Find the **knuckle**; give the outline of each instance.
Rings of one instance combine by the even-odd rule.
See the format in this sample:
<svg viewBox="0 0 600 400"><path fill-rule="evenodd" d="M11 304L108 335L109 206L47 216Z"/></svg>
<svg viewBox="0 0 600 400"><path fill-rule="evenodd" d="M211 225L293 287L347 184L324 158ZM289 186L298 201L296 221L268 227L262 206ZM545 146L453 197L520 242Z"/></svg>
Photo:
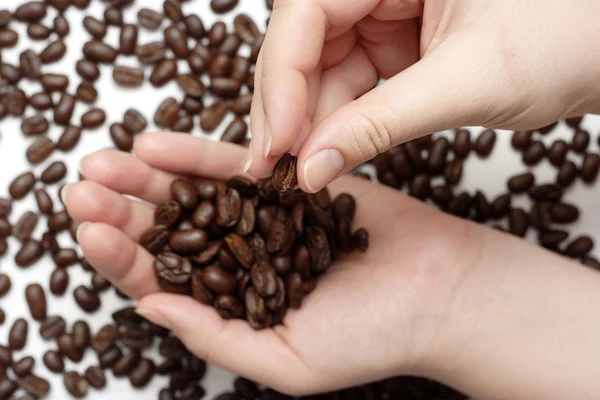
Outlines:
<svg viewBox="0 0 600 400"><path fill-rule="evenodd" d="M370 110L359 110L355 115L351 124L351 145L356 157L362 160L367 160L389 149L392 144L392 136L391 131L384 121L380 118L376 117Z"/></svg>

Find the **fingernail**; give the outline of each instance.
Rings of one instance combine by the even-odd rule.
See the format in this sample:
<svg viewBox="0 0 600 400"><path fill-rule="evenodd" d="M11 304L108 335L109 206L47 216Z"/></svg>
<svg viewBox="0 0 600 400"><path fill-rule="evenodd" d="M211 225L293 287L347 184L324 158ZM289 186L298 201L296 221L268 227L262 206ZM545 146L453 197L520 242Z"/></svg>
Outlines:
<svg viewBox="0 0 600 400"><path fill-rule="evenodd" d="M250 168L252 164L253 160L253 158L251 145L250 143L249 152L249 157L244 166L244 168L243 173L246 174Z"/></svg>
<svg viewBox="0 0 600 400"><path fill-rule="evenodd" d="M310 191L314 193L323 188L345 168L345 159L339 151L334 149L327 149L320 151L309 158L304 165L304 180L307 187Z"/></svg>
<svg viewBox="0 0 600 400"><path fill-rule="evenodd" d="M82 157L79 163L78 167L78 171L81 176L84 176L83 169L83 165L86 158L86 156L84 157Z"/></svg>
<svg viewBox="0 0 600 400"><path fill-rule="evenodd" d="M80 237L85 227L90 225L92 223L88 222L83 222L79 224L76 231L76 237L77 243L80 243Z"/></svg>
<svg viewBox="0 0 600 400"><path fill-rule="evenodd" d="M140 308L136 308L135 312L153 323L163 327L167 329L171 329L171 327L167 320L160 314L152 310Z"/></svg>
<svg viewBox="0 0 600 400"><path fill-rule="evenodd" d="M271 144L272 140L270 126L267 120L265 123L264 143L265 143L264 155L265 159L269 155L271 148Z"/></svg>
<svg viewBox="0 0 600 400"><path fill-rule="evenodd" d="M73 184L67 184L63 186L60 192L60 197L63 204L65 207L67 204L67 199L68 191L70 187Z"/></svg>

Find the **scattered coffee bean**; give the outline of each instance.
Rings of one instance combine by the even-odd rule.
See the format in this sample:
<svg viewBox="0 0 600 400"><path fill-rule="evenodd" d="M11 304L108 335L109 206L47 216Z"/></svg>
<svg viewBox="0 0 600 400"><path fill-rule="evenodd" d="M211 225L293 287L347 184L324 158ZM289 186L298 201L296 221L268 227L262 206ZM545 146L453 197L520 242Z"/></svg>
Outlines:
<svg viewBox="0 0 600 400"><path fill-rule="evenodd" d="M69 281L69 276L68 272L66 268L62 268L58 267L51 273L50 280L50 285L49 283L50 290L53 294L59 296L64 294L68 285Z"/></svg>
<svg viewBox="0 0 600 400"><path fill-rule="evenodd" d="M211 0L210 5L211 9L217 14L224 14L229 12L238 5L239 1L240 0Z"/></svg>
<svg viewBox="0 0 600 400"><path fill-rule="evenodd" d="M522 159L525 164L529 166L532 166L537 164L545 157L546 153L546 149L544 143L540 141L534 141L524 150Z"/></svg>
<svg viewBox="0 0 600 400"><path fill-rule="evenodd" d="M106 117L105 111L101 109L91 109L82 115L81 120L81 127L85 129L94 129L99 127L105 123Z"/></svg>
<svg viewBox="0 0 600 400"><path fill-rule="evenodd" d="M27 342L28 336L28 322L22 318L18 318L13 324L9 332L8 342L10 349L15 350L20 350L24 348Z"/></svg>
<svg viewBox="0 0 600 400"><path fill-rule="evenodd" d="M39 56L42 63L46 64L53 63L63 58L66 52L66 45L61 39L57 39L46 46L41 52Z"/></svg>
<svg viewBox="0 0 600 400"><path fill-rule="evenodd" d="M86 369L84 376L89 385L97 389L103 388L106 384L106 380L104 372L101 367L95 366L91 366Z"/></svg>
<svg viewBox="0 0 600 400"><path fill-rule="evenodd" d="M56 161L49 165L42 173L40 177L40 180L47 185L53 184L58 182L65 177L67 172L67 168L65 163L61 161Z"/></svg>
<svg viewBox="0 0 600 400"><path fill-rule="evenodd" d="M117 51L109 45L101 41L97 40L92 40L85 43L83 47L83 52L84 56L92 61L100 63L113 63L117 56Z"/></svg>
<svg viewBox="0 0 600 400"><path fill-rule="evenodd" d="M571 144L571 148L574 152L579 153L583 153L587 149L590 142L590 133L584 130L578 129L573 136Z"/></svg>
<svg viewBox="0 0 600 400"><path fill-rule="evenodd" d="M106 24L91 16L86 16L83 20L83 26L86 31L96 39L100 40L103 39L106 34L107 30Z"/></svg>
<svg viewBox="0 0 600 400"><path fill-rule="evenodd" d="M131 24L124 24L121 29L119 40L119 49L120 53L127 55L134 54L137 46L138 36L138 30L136 26Z"/></svg>
<svg viewBox="0 0 600 400"><path fill-rule="evenodd" d="M582 166L579 172L581 177L584 182L589 183L593 183L596 179L598 172L600 168L600 156L597 154L593 154L589 153L591 154L586 154L583 158Z"/></svg>
<svg viewBox="0 0 600 400"><path fill-rule="evenodd" d="M496 141L496 131L489 129L487 129L481 133L476 140L474 144L474 148L476 153L481 157L485 157L489 156L492 151Z"/></svg>
<svg viewBox="0 0 600 400"><path fill-rule="evenodd" d="M47 312L46 297L45 293L42 287L38 284L31 284L26 287L25 295L26 293L26 298L32 318L37 321L45 320Z"/></svg>
<svg viewBox="0 0 600 400"><path fill-rule="evenodd" d="M87 393L88 385L86 381L83 376L78 373L74 371L69 371L71 372L66 372L63 376L64 385L67 390L73 397L77 398L81 398L85 397Z"/></svg>
<svg viewBox="0 0 600 400"><path fill-rule="evenodd" d="M74 289L74 298L76 302L80 307L80 308L86 312L91 313L97 310L100 306L100 300L97 293L96 293L85 286L81 285Z"/></svg>
<svg viewBox="0 0 600 400"><path fill-rule="evenodd" d="M27 356L13 363L12 368L14 374L19 377L23 377L31 373L34 366L35 362L34 358L30 356Z"/></svg>
<svg viewBox="0 0 600 400"><path fill-rule="evenodd" d="M49 350L44 353L43 358L44 365L51 371L55 373L59 373L63 372L65 365L62 356L58 351L53 350Z"/></svg>
<svg viewBox="0 0 600 400"><path fill-rule="evenodd" d="M50 383L45 379L35 375L31 374L21 378L17 382L18 386L36 398L41 398L46 397L50 390Z"/></svg>
<svg viewBox="0 0 600 400"><path fill-rule="evenodd" d="M569 186L573 183L577 176L578 172L576 165L571 161L565 161L560 167L557 174L556 182L561 185L565 187Z"/></svg>
<svg viewBox="0 0 600 400"><path fill-rule="evenodd" d="M581 258L591 251L594 247L594 243L591 237L585 235L577 238L567 245L565 252L566 255L573 258Z"/></svg>
<svg viewBox="0 0 600 400"><path fill-rule="evenodd" d="M167 58L160 61L155 67L149 78L151 84L156 87L160 87L172 80L177 76L177 62L173 59Z"/></svg>
<svg viewBox="0 0 600 400"><path fill-rule="evenodd" d="M129 379L132 386L136 388L140 388L145 387L149 383L153 376L155 370L155 366L152 360L143 357L129 375Z"/></svg>
<svg viewBox="0 0 600 400"><path fill-rule="evenodd" d="M562 139L557 139L559 140L554 141L548 151L548 159L552 165L557 166L562 165L566 158L567 153L569 149L569 145Z"/></svg>
<svg viewBox="0 0 600 400"><path fill-rule="evenodd" d="M507 185L508 189L513 193L522 193L528 191L533 185L535 179L533 173L523 173L525 174L516 175L512 177L508 180Z"/></svg>
<svg viewBox="0 0 600 400"><path fill-rule="evenodd" d="M47 318L41 323L40 328L40 334L43 339L55 339L65 333L66 327L66 323L62 317L58 316L52 316Z"/></svg>
<svg viewBox="0 0 600 400"><path fill-rule="evenodd" d="M44 161L51 155L55 148L55 146L51 139L46 136L42 136L34 141L26 150L26 158L31 164L36 165Z"/></svg>

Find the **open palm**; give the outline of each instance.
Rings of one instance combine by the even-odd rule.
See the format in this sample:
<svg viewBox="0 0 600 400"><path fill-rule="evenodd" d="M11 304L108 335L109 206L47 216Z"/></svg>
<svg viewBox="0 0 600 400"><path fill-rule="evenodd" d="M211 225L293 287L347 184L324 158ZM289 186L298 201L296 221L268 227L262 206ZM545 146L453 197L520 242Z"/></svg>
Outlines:
<svg viewBox="0 0 600 400"><path fill-rule="evenodd" d="M306 297L300 309L288 312L282 325L269 330L255 331L243 320L222 320L217 312L190 297L161 293L153 269L153 256L136 243L142 234L154 222L153 206L122 196L128 195L157 205L170 197L170 182L178 175L191 175L225 179L242 171L245 149L228 144L217 143L183 134L145 134L136 143L136 156L112 150L102 150L82 160L81 171L86 180L69 186L62 194L70 215L77 221L90 221L78 231L78 239L88 261L125 293L140 300L138 310L149 319L168 327L198 356L230 370L287 392L300 393L324 391L402 373L425 373L436 337L457 283L471 266L473 243L472 225L441 213L396 191L358 178L343 177L330 186L332 196L343 191L354 195L358 204L354 227L365 226L370 233L370 247L366 253L353 254L339 261L319 280L316 290Z"/></svg>

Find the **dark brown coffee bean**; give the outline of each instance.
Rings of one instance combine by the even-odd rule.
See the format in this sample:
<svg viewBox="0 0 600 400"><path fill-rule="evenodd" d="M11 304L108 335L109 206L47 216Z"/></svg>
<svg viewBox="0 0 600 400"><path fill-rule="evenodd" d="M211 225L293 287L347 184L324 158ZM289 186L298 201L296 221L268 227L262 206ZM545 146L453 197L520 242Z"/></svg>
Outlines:
<svg viewBox="0 0 600 400"><path fill-rule="evenodd" d="M14 374L19 377L23 377L31 373L33 368L35 364L34 358L30 356L27 356L13 363L12 368Z"/></svg>
<svg viewBox="0 0 600 400"><path fill-rule="evenodd" d="M508 180L507 185L508 189L513 193L522 193L527 191L533 186L535 179L533 173L523 173L525 174L516 175L512 177Z"/></svg>
<svg viewBox="0 0 600 400"><path fill-rule="evenodd" d="M469 154L471 150L471 138L470 131L466 129L460 129L456 131L454 140L452 144L452 149L456 157L461 158L466 158Z"/></svg>
<svg viewBox="0 0 600 400"><path fill-rule="evenodd" d="M40 180L47 185L53 184L58 182L65 177L67 172L67 168L65 163L61 161L55 161L46 168L42 173L40 177Z"/></svg>
<svg viewBox="0 0 600 400"><path fill-rule="evenodd" d="M57 351L49 350L44 353L43 358L44 365L52 372L59 373L63 371L65 366L61 354Z"/></svg>
<svg viewBox="0 0 600 400"><path fill-rule="evenodd" d="M252 248L248 243L243 237L239 235L234 233L230 233L225 239L227 247L231 253L235 258L244 268L249 269L254 262L254 252Z"/></svg>
<svg viewBox="0 0 600 400"><path fill-rule="evenodd" d="M530 197L535 201L548 202L556 202L561 200L563 194L563 190L561 186L557 184L544 184L533 187L529 192Z"/></svg>
<svg viewBox="0 0 600 400"><path fill-rule="evenodd" d="M230 142L232 143L241 144L245 138L247 133L248 127L245 121L241 117L236 117L225 130L221 138L221 141Z"/></svg>
<svg viewBox="0 0 600 400"><path fill-rule="evenodd" d="M180 359L184 357L187 352L186 348L180 340L172 336L170 336L163 339L162 340L159 347L159 352L163 357Z"/></svg>
<svg viewBox="0 0 600 400"><path fill-rule="evenodd" d="M55 146L53 142L46 136L44 136L37 139L30 145L26 151L26 157L28 161L32 164L38 164L44 161L51 155L54 150ZM39 125L37 127L23 128L27 130L27 135L32 134L32 129L37 129ZM44 117L45 126L48 126L48 122Z"/></svg>
<svg viewBox="0 0 600 400"><path fill-rule="evenodd" d="M109 45L101 41L97 40L92 40L85 43L82 50L85 57L95 62L100 63L113 63L115 60L117 55L117 51Z"/></svg>
<svg viewBox="0 0 600 400"><path fill-rule="evenodd" d="M163 15L157 11L151 10L147 8L143 8L138 11L137 17L138 23L143 27L149 30L155 31L161 26L163 19Z"/></svg>
<svg viewBox="0 0 600 400"><path fill-rule="evenodd" d="M5 217L9 215L11 213L12 209L12 200L7 198L0 197L0 217Z"/></svg>
<svg viewBox="0 0 600 400"><path fill-rule="evenodd" d="M153 376L155 370L155 366L152 360L144 358L142 358L129 375L129 379L132 386L136 388L140 388L145 387L149 383Z"/></svg>
<svg viewBox="0 0 600 400"><path fill-rule="evenodd" d="M106 24L91 16L86 16L83 20L83 26L86 31L96 39L101 40L106 34L107 28Z"/></svg>
<svg viewBox="0 0 600 400"><path fill-rule="evenodd" d="M64 15L60 14L54 18L53 23L53 27L54 31L58 36L62 38L67 36L68 35L70 31L70 27L68 21L65 17Z"/></svg>
<svg viewBox="0 0 600 400"><path fill-rule="evenodd" d="M189 36L195 39L199 40L206 36L206 30L204 25L201 19L195 14L190 14L192 15L185 16L183 20L186 32Z"/></svg>
<svg viewBox="0 0 600 400"><path fill-rule="evenodd" d="M46 64L53 63L61 59L65 55L66 51L66 44L61 40L59 39L52 42L45 47L41 52L39 56L42 63Z"/></svg>
<svg viewBox="0 0 600 400"><path fill-rule="evenodd" d="M352 195L345 193L340 193L335 199L332 204L332 212L333 216L337 221L343 218L347 218L351 220L354 218L356 207L356 203L354 198Z"/></svg>
<svg viewBox="0 0 600 400"><path fill-rule="evenodd" d="M181 206L175 201L167 201L156 208L155 213L155 222L157 225L161 225L165 227L170 227L178 220L181 213Z"/></svg>
<svg viewBox="0 0 600 400"><path fill-rule="evenodd" d="M54 106L52 96L48 93L44 92L40 92L32 95L30 99L30 104L36 109L42 111L50 109Z"/></svg>
<svg viewBox="0 0 600 400"><path fill-rule="evenodd" d="M587 183L591 183L594 182L598 174L600 167L600 157L598 154L588 153L583 158L582 165L580 171L580 175L583 181Z"/></svg>
<svg viewBox="0 0 600 400"><path fill-rule="evenodd" d="M101 292L106 290L110 288L111 287L111 283L101 274L97 272L93 272L91 280L90 283L93 290L97 292Z"/></svg>
<svg viewBox="0 0 600 400"><path fill-rule="evenodd" d="M227 35L227 28L225 24L220 21L216 21L211 27L208 33L209 42L211 47L218 47L225 39Z"/></svg>
<svg viewBox="0 0 600 400"><path fill-rule="evenodd" d="M46 3L51 6L55 8L57 10L61 12L66 10L69 6L70 3L69 0L47 0Z"/></svg>
<svg viewBox="0 0 600 400"><path fill-rule="evenodd" d="M571 161L565 161L560 167L557 174L556 182L561 185L565 187L570 186L574 181L577 176L578 172L576 165Z"/></svg>
<svg viewBox="0 0 600 400"><path fill-rule="evenodd" d="M136 26L132 24L124 24L121 28L119 40L119 49L122 54L130 55L135 53L136 48L138 39L138 30Z"/></svg>
<svg viewBox="0 0 600 400"><path fill-rule="evenodd" d="M11 281L8 275L4 274L0 274L0 297L2 297L6 295L10 290L11 286Z"/></svg>
<svg viewBox="0 0 600 400"><path fill-rule="evenodd" d="M175 22L179 22L183 20L183 13L180 2L177 0L165 0L163 4L163 10L165 15L171 20Z"/></svg>
<svg viewBox="0 0 600 400"><path fill-rule="evenodd" d="M57 105L54 110L54 120L56 124L62 125L66 125L70 122L75 106L75 99L71 94L63 93Z"/></svg>
<svg viewBox="0 0 600 400"><path fill-rule="evenodd" d="M256 383L244 378L239 377L234 380L234 387L236 391L241 397L249 399L260 398L261 396L261 392L258 387Z"/></svg>
<svg viewBox="0 0 600 400"><path fill-rule="evenodd" d="M179 256L173 253L164 252L158 255L154 263L154 268L156 272L161 279L174 284L184 284L188 282L191 276L192 268L190 261Z"/></svg>
<svg viewBox="0 0 600 400"><path fill-rule="evenodd" d="M122 357L122 353L121 349L117 346L113 344L107 349L103 352L98 354L98 362L101 368L110 368Z"/></svg>
<svg viewBox="0 0 600 400"><path fill-rule="evenodd" d="M409 194L412 196L422 200L426 199L429 196L431 188L430 183L430 176L426 174L418 174L414 179L410 186L409 190Z"/></svg>
<svg viewBox="0 0 600 400"><path fill-rule="evenodd" d="M153 254L158 254L169 241L171 233L168 230L166 226L162 225L156 225L152 227L147 229L142 235L140 241L140 245Z"/></svg>
<svg viewBox="0 0 600 400"><path fill-rule="evenodd" d="M524 150L523 155L523 161L525 164L530 166L535 165L541 161L545 157L546 153L546 149L544 143L536 140L532 142L528 148Z"/></svg>
<svg viewBox="0 0 600 400"><path fill-rule="evenodd" d="M239 14L234 20L234 29L236 34L246 43L252 45L257 39L260 35L260 32L258 28L252 18L245 14Z"/></svg>
<svg viewBox="0 0 600 400"><path fill-rule="evenodd" d="M211 79L210 89L213 94L222 98L233 98L238 96L241 86L240 82L232 78L220 77Z"/></svg>
<svg viewBox="0 0 600 400"><path fill-rule="evenodd" d="M568 244L565 250L565 255L574 258L582 258L593 249L594 243L591 237L584 235L578 237Z"/></svg>
<svg viewBox="0 0 600 400"><path fill-rule="evenodd" d="M56 147L58 149L65 152L72 150L78 143L81 136L81 128L70 125L67 126L57 142Z"/></svg>
<svg viewBox="0 0 600 400"><path fill-rule="evenodd" d="M548 151L548 159L552 165L556 166L560 166L565 161L566 157L569 147L567 143L561 139L557 139L559 140L554 141Z"/></svg>
<svg viewBox="0 0 600 400"><path fill-rule="evenodd" d="M166 45L173 51L174 55L178 58L185 58L190 54L190 50L188 46L188 38L186 33L176 25L171 25L164 30L164 37Z"/></svg>
<svg viewBox="0 0 600 400"><path fill-rule="evenodd" d="M91 82L83 81L78 86L76 90L76 98L81 101L88 104L94 103L97 99L98 93L96 89Z"/></svg>
<svg viewBox="0 0 600 400"><path fill-rule="evenodd" d="M590 134L586 130L579 129L574 133L571 144L571 148L574 152L578 153L582 153L587 150L590 142Z"/></svg>
<svg viewBox="0 0 600 400"><path fill-rule="evenodd" d="M15 263L20 267L27 267L38 261L41 256L43 255L44 249L41 244L38 240L28 239L22 245L20 249L15 256Z"/></svg>
<svg viewBox="0 0 600 400"><path fill-rule="evenodd" d="M50 390L50 383L46 379L30 374L18 380L18 384L20 388L24 390L28 393L36 398L42 398L46 397Z"/></svg>
<svg viewBox="0 0 600 400"><path fill-rule="evenodd" d="M11 349L3 345L0 345L0 366L3 367L10 367L13 361L12 353Z"/></svg>
<svg viewBox="0 0 600 400"><path fill-rule="evenodd" d="M194 98L188 95L186 95L183 100L181 106L182 109L188 113L195 115L199 114L201 110L202 112L203 107L203 103L201 98Z"/></svg>
<svg viewBox="0 0 600 400"><path fill-rule="evenodd" d="M209 60L205 59L199 53L193 52L187 57L188 64L192 72L197 73L195 74L200 74L204 72L208 69L209 65Z"/></svg>
<svg viewBox="0 0 600 400"><path fill-rule="evenodd" d="M8 341L10 349L15 350L20 350L24 348L27 342L28 334L28 322L22 318L18 318L13 324L9 332Z"/></svg>
<svg viewBox="0 0 600 400"><path fill-rule="evenodd" d="M530 146L532 139L533 131L515 131L512 136L511 143L512 147L516 150L524 150Z"/></svg>
<svg viewBox="0 0 600 400"><path fill-rule="evenodd" d="M65 210L52 214L48 219L47 225L50 232L59 232L64 230L68 228L71 219L68 214Z"/></svg>
<svg viewBox="0 0 600 400"><path fill-rule="evenodd" d="M162 101L156 111L154 115L154 120L155 124L161 127L166 128L170 127L177 119L180 106L178 102L174 98L170 97Z"/></svg>
<svg viewBox="0 0 600 400"><path fill-rule="evenodd" d="M21 199L26 196L35 184L36 180L34 175L30 172L26 172L19 175L13 180L9 186L9 192L11 196L15 199Z"/></svg>
<svg viewBox="0 0 600 400"><path fill-rule="evenodd" d="M118 85L126 87L137 87L141 86L144 80L144 69L137 67L132 67L122 66L116 65L113 70L113 79Z"/></svg>
<svg viewBox="0 0 600 400"><path fill-rule="evenodd" d="M34 320L41 321L45 319L47 311L46 298L45 293L42 287L38 284L31 284L26 287L25 293L30 312Z"/></svg>
<svg viewBox="0 0 600 400"><path fill-rule="evenodd" d="M65 91L69 83L69 80L67 76L62 74L47 73L41 75L40 82L45 91L52 92L56 91L61 92Z"/></svg>
<svg viewBox="0 0 600 400"><path fill-rule="evenodd" d="M233 227L239 220L241 213L241 199L239 194L236 190L229 188L217 194L216 203L215 203L217 210L216 222L219 226L228 227Z"/></svg>
<svg viewBox="0 0 600 400"><path fill-rule="evenodd" d="M240 0L211 0L210 6L213 11L217 14L223 14L227 13L232 10L238 5L239 1Z"/></svg>
<svg viewBox="0 0 600 400"><path fill-rule="evenodd" d="M22 52L19 57L21 70L23 74L26 78L33 79L39 79L41 75L41 70L40 72L41 65L41 61L39 57L33 50L29 49Z"/></svg>
<svg viewBox="0 0 600 400"><path fill-rule="evenodd" d="M84 79L90 81L94 81L98 79L100 75L100 71L97 65L93 62L86 59L82 59L77 61L76 66L76 70L79 75Z"/></svg>
<svg viewBox="0 0 600 400"><path fill-rule="evenodd" d="M0 379L0 398L5 399L9 399L18 389L19 388L17 384L11 380L7 378L5 379Z"/></svg>
<svg viewBox="0 0 600 400"><path fill-rule="evenodd" d="M50 285L49 283L50 290L53 294L59 296L64 294L69 283L69 276L68 272L66 268L56 268L52 273L50 277Z"/></svg>
<svg viewBox="0 0 600 400"><path fill-rule="evenodd" d="M301 275L297 272L291 272L287 277L286 282L287 300L288 304L291 308L298 309L301 305L302 299L304 295L302 285L303 287L303 283Z"/></svg>
<svg viewBox="0 0 600 400"><path fill-rule="evenodd" d="M18 67L11 64L3 63L0 66L0 77L4 78L9 83L15 85L23 78L22 70Z"/></svg>
<svg viewBox="0 0 600 400"><path fill-rule="evenodd" d="M203 96L207 89L205 85L195 76L192 74L182 74L177 77L177 82L180 88L188 95L192 97L198 98Z"/></svg>
<svg viewBox="0 0 600 400"><path fill-rule="evenodd" d="M562 242L568 237L568 232L560 230L549 230L547 231L543 231L539 233L538 237L538 241L541 246L549 248L553 248L557 246Z"/></svg>
<svg viewBox="0 0 600 400"><path fill-rule="evenodd" d="M228 106L224 101L220 100L215 100L215 102L209 106L203 109L200 114L200 126L202 130L208 133L213 132L219 125L223 120L228 110Z"/></svg>
<svg viewBox="0 0 600 400"><path fill-rule="evenodd" d="M151 346L153 342L153 334L147 326L133 325L121 325L118 329L120 339L122 344L127 347L133 349L138 349L138 350L147 348Z"/></svg>
<svg viewBox="0 0 600 400"><path fill-rule="evenodd" d="M160 87L164 85L173 79L177 76L177 64L175 60L166 58L168 59L164 59L157 64L151 74L149 79L152 85L156 87Z"/></svg>
<svg viewBox="0 0 600 400"><path fill-rule="evenodd" d="M553 123L537 129L538 132L542 134L546 134L550 132L555 128L558 123L559 122L553 122Z"/></svg>
<svg viewBox="0 0 600 400"><path fill-rule="evenodd" d="M549 229L552 222L552 218L550 208L550 204L546 203L534 203L530 210L529 217L530 222L533 227L539 230L544 230Z"/></svg>
<svg viewBox="0 0 600 400"><path fill-rule="evenodd" d="M181 254L191 254L200 252L206 248L208 237L207 233L201 229L188 229L190 230L185 230L174 232L171 236L169 243L174 252Z"/></svg>
<svg viewBox="0 0 600 400"><path fill-rule="evenodd" d="M230 56L234 56L238 51L242 43L241 39L234 33L228 34L219 47L218 50L219 53L226 54Z"/></svg>
<svg viewBox="0 0 600 400"><path fill-rule="evenodd" d="M28 100L25 92L20 89L14 89L9 93L7 101L7 110L10 115L17 116L22 116L28 103Z"/></svg>
<svg viewBox="0 0 600 400"><path fill-rule="evenodd" d="M78 320L73 324L72 331L72 335L73 343L76 348L80 350L84 350L90 345L91 341L91 333L89 325L84 320Z"/></svg>
<svg viewBox="0 0 600 400"><path fill-rule="evenodd" d="M37 225L38 221L38 218L36 214L30 211L27 211L22 215L14 226L12 232L14 236L18 239L22 241L30 238L32 233Z"/></svg>
<svg viewBox="0 0 600 400"><path fill-rule="evenodd" d="M524 237L529 227L529 217L525 211L519 208L513 208L509 213L509 228L511 233L517 236Z"/></svg>
<svg viewBox="0 0 600 400"><path fill-rule="evenodd" d="M10 48L15 46L18 42L19 36L17 32L11 29L0 29L0 48Z"/></svg>
<svg viewBox="0 0 600 400"><path fill-rule="evenodd" d="M116 26L121 26L123 23L123 17L122 13L120 9L115 7L110 7L105 9L104 14L103 12L104 21L107 25Z"/></svg>
<svg viewBox="0 0 600 400"><path fill-rule="evenodd" d="M141 358L139 350L131 349L118 360L112 367L113 374L117 377L123 377L129 375L139 362Z"/></svg>
<svg viewBox="0 0 600 400"><path fill-rule="evenodd" d="M238 115L247 115L250 111L252 100L252 93L247 93L249 94L241 95L232 101L231 110Z"/></svg>
<svg viewBox="0 0 600 400"><path fill-rule="evenodd" d="M100 300L97 293L91 290L87 286L80 285L73 291L75 301L80 307L83 311L90 313L96 311L100 306Z"/></svg>
<svg viewBox="0 0 600 400"><path fill-rule="evenodd" d="M441 138L436 139L433 144L429 153L428 162L428 169L431 174L437 174L441 173L446 163L446 159L450 146L449 140L444 137L439 137Z"/></svg>
<svg viewBox="0 0 600 400"><path fill-rule="evenodd" d="M77 252L73 249L61 249L53 254L53 260L57 266L62 267L69 266L74 264L78 262L79 258Z"/></svg>
<svg viewBox="0 0 600 400"><path fill-rule="evenodd" d="M199 204L194 213L192 217L192 223L197 227L202 229L207 227L211 225L215 219L217 214L216 209L209 201L204 201Z"/></svg>
<svg viewBox="0 0 600 400"><path fill-rule="evenodd" d="M138 45L136 48L135 53L141 63L146 65L153 64L157 63L165 57L166 53L166 47L163 41L156 41L142 45Z"/></svg>
<svg viewBox="0 0 600 400"><path fill-rule="evenodd" d="M170 127L173 132L187 132L187 133L191 132L194 126L194 123L193 116L188 114L185 114L177 119Z"/></svg>
<svg viewBox="0 0 600 400"><path fill-rule="evenodd" d="M9 236L12 232L13 228L9 221L8 220L4 218L0 218L0 237L4 238Z"/></svg>
<svg viewBox="0 0 600 400"><path fill-rule="evenodd" d="M133 147L134 137L122 124L114 123L110 125L109 131L110 135L113 142L118 149L128 152L132 150Z"/></svg>
<svg viewBox="0 0 600 400"><path fill-rule="evenodd" d="M97 333L94 337L92 341L92 347L96 353L101 354L107 350L114 344L117 339L118 335L117 328L113 324L109 324L102 327Z"/></svg>
<svg viewBox="0 0 600 400"><path fill-rule="evenodd" d="M254 265L250 271L250 276L254 287L258 294L267 297L275 295L277 291L277 273L271 264L263 261Z"/></svg>
<svg viewBox="0 0 600 400"><path fill-rule="evenodd" d="M41 323L39 332L43 339L50 339L57 338L65 332L66 328L66 324L63 318L59 316L52 316L47 318Z"/></svg>
<svg viewBox="0 0 600 400"><path fill-rule="evenodd" d="M125 112L124 117L123 124L127 130L135 134L140 133L147 127L147 122L144 116L138 111L134 109L129 109Z"/></svg>
<svg viewBox="0 0 600 400"><path fill-rule="evenodd" d="M104 124L106 119L106 115L105 111L101 109L96 108L88 111L81 116L81 127L85 129L94 129L99 127Z"/></svg>
<svg viewBox="0 0 600 400"><path fill-rule="evenodd" d="M91 366L86 369L84 376L89 385L97 389L103 388L106 384L106 380L104 372L101 367L95 366Z"/></svg>
<svg viewBox="0 0 600 400"><path fill-rule="evenodd" d="M29 1L17 7L13 15L15 19L19 21L30 22L38 22L46 16L47 11L45 2L41 1Z"/></svg>
<svg viewBox="0 0 600 400"><path fill-rule="evenodd" d="M193 182L198 193L200 200L212 200L217 194L218 189L217 187L217 183L211 180L204 179L200 179Z"/></svg>
<svg viewBox="0 0 600 400"><path fill-rule="evenodd" d="M12 14L9 10L3 9L1 10L0 11L0 28L4 28L8 26L12 19Z"/></svg>
<svg viewBox="0 0 600 400"><path fill-rule="evenodd" d="M297 184L296 163L296 157L286 153L279 161L275 167L273 175L273 184L279 193L287 193L292 191Z"/></svg>
<svg viewBox="0 0 600 400"><path fill-rule="evenodd" d="M23 119L21 126L21 130L25 136L30 136L39 135L47 132L49 127L48 121L42 114L38 114L33 116Z"/></svg>
<svg viewBox="0 0 600 400"><path fill-rule="evenodd" d="M205 286L217 293L222 294L229 294L234 293L237 287L237 280L234 275L227 272L217 265L212 265L205 268L202 272L202 280Z"/></svg>
<svg viewBox="0 0 600 400"><path fill-rule="evenodd" d="M171 192L176 201L183 207L189 209L195 209L198 203L198 194L196 190L192 184L182 179L178 179L173 181L171 185Z"/></svg>
<svg viewBox="0 0 600 400"><path fill-rule="evenodd" d="M555 203L557 204L552 204L551 209L552 218L553 222L563 224L571 223L576 221L579 217L579 209L575 206L570 204L564 203Z"/></svg>
<svg viewBox="0 0 600 400"><path fill-rule="evenodd" d="M88 385L84 377L77 372L73 371L68 371L63 376L63 381L64 385L67 390L73 397L78 398L82 398L87 395Z"/></svg>
<svg viewBox="0 0 600 400"><path fill-rule="evenodd" d="M192 272L191 283L192 295L195 299L203 304L212 304L213 299L213 295L208 288L204 285L202 276L204 275L200 269L195 269L193 273Z"/></svg>

